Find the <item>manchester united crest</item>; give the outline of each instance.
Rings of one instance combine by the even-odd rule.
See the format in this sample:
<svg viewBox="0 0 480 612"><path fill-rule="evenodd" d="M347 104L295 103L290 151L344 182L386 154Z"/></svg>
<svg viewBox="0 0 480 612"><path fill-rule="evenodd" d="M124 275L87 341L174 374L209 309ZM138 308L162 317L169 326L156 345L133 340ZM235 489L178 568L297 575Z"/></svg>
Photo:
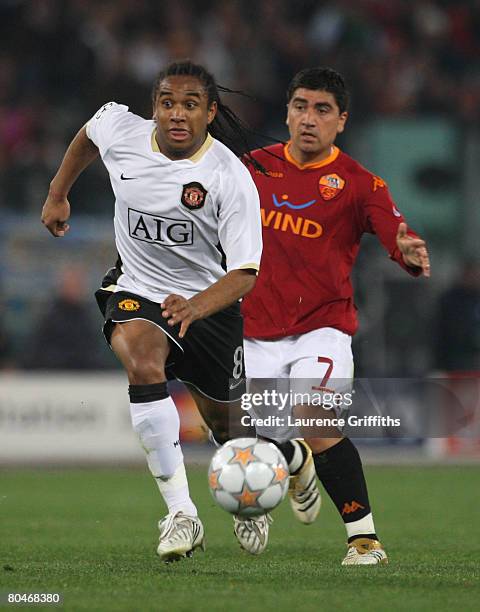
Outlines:
<svg viewBox="0 0 480 612"><path fill-rule="evenodd" d="M197 210L203 207L205 203L206 198L208 191L198 182L191 182L182 186L183 188L181 197L181 201L184 206L190 210Z"/></svg>
<svg viewBox="0 0 480 612"><path fill-rule="evenodd" d="M136 311L140 309L140 303L136 300L128 298L127 298L118 303L118 308L121 308L120 309L128 312L132 312Z"/></svg>
<svg viewBox="0 0 480 612"><path fill-rule="evenodd" d="M321 195L324 200L330 200L336 197L341 193L345 186L345 180L336 174L330 174L324 175L319 179L319 190Z"/></svg>

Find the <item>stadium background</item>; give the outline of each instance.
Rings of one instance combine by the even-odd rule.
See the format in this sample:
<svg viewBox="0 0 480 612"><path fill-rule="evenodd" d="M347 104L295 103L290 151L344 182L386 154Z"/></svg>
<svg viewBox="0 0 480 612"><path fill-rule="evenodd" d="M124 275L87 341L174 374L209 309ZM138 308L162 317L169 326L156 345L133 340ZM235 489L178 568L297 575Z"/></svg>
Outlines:
<svg viewBox="0 0 480 612"><path fill-rule="evenodd" d="M480 326L480 216L478 209L480 154L480 7L478 0L104 0L1 0L0 13L0 606L7 591L64 593L65 610L259 610L371 610L478 610L478 502ZM233 96L228 102L260 132L284 139L285 88L294 71L308 65L330 65L347 75L353 96L350 118L340 146L386 180L407 220L429 241L433 274L431 280L413 280L391 263L373 236L365 239L354 276L361 326L354 345L357 376L380 379L441 376L454 389L464 410L463 433L447 440L418 436L425 405L418 396L406 400L409 428L402 437L359 440L377 524L391 560L380 574L348 573L338 566L343 554L344 528L327 498L318 521L307 530L292 519L287 502L275 511L268 551L258 559L239 554L231 532L231 520L209 499L204 466L213 449L207 444L194 406L178 385L174 390L182 412L182 434L192 492L208 534L208 553L172 567L155 563L156 524L164 510L129 422L125 378L99 334L101 320L91 296L106 268L114 262L112 226L113 199L103 166L96 162L72 189L72 229L66 239L54 240L38 222L50 180L73 133L105 102L114 99L149 117L151 83L160 67L172 59L188 56L209 66L221 84L249 92L256 100Z"/></svg>

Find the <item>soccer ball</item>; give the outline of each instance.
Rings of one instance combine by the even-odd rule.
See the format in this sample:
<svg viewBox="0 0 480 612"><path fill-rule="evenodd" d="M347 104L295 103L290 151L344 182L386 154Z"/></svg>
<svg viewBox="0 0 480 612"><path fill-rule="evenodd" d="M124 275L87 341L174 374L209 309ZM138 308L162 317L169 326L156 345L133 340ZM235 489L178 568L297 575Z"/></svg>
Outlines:
<svg viewBox="0 0 480 612"><path fill-rule="evenodd" d="M208 474L210 490L215 501L225 510L233 514L245 517L250 517L262 515L278 506L288 491L289 475L288 464L280 451L274 444L254 438L237 438L229 441L217 450L211 461Z"/></svg>

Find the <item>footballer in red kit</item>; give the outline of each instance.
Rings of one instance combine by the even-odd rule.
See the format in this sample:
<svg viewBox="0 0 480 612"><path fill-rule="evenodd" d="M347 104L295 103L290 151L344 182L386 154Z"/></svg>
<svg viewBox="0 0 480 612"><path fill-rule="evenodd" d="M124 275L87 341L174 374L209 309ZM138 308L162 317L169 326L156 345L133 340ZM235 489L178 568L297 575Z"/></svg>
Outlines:
<svg viewBox="0 0 480 612"><path fill-rule="evenodd" d="M386 183L343 152L334 143L337 135L344 131L348 115L349 94L342 76L330 68L309 68L296 73L287 91L287 123L291 139L285 144L277 144L253 152L253 157L267 170L264 174L249 166L260 196L264 244L259 276L255 288L244 298L242 309L245 321L245 360L247 376L251 379L289 379L290 392L302 392L302 403L290 407L293 415L338 417L346 407L342 404L327 406L325 401L312 414L313 390L329 391L346 397L351 390L353 375L352 337L358 326L350 276L364 232L376 234L391 259L413 276L430 276L430 264L425 242L410 230L391 197ZM256 433L275 442L286 457L291 474L289 496L294 515L305 524L313 523L320 509L321 499L316 480L320 480L339 512L347 530L347 552L342 565L372 565L389 562L376 533L360 456L350 439L342 434L341 427L327 425L300 432L303 437L295 439L289 428L260 426ZM268 526L260 535L265 539L268 535Z"/></svg>
<svg viewBox="0 0 480 612"><path fill-rule="evenodd" d="M360 242L363 232L376 233L392 259L414 275L421 273L420 268L408 268L396 243L399 222L405 221L391 198L385 182L365 169L357 162L334 146L326 160L301 165L290 154L290 143L286 145L278 144L252 154L268 170L268 177L254 170L252 174L261 198L261 213L265 243L262 260L262 270L255 288L244 301L245 336L269 339L308 332L321 327L333 327L351 335L355 334L358 325L350 275L359 250Z"/></svg>

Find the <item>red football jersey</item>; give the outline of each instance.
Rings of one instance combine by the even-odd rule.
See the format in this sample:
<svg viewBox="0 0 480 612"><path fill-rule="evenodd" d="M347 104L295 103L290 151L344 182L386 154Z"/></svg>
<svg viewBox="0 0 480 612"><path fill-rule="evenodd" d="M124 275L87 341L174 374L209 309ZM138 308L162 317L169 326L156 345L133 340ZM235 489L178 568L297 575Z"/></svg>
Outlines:
<svg viewBox="0 0 480 612"><path fill-rule="evenodd" d="M332 327L353 336L358 326L350 276L359 248L361 237L364 232L375 233L391 257L412 274L417 276L422 270L407 268L396 245L398 226L404 219L396 207L383 180L368 171L353 159L333 146L331 156L320 162L301 166L290 155L288 145L277 144L252 153L268 172L268 177L249 166L260 195L264 243L260 271L255 288L243 299L242 310L245 320L245 337L269 339L304 333L323 327Z"/></svg>

